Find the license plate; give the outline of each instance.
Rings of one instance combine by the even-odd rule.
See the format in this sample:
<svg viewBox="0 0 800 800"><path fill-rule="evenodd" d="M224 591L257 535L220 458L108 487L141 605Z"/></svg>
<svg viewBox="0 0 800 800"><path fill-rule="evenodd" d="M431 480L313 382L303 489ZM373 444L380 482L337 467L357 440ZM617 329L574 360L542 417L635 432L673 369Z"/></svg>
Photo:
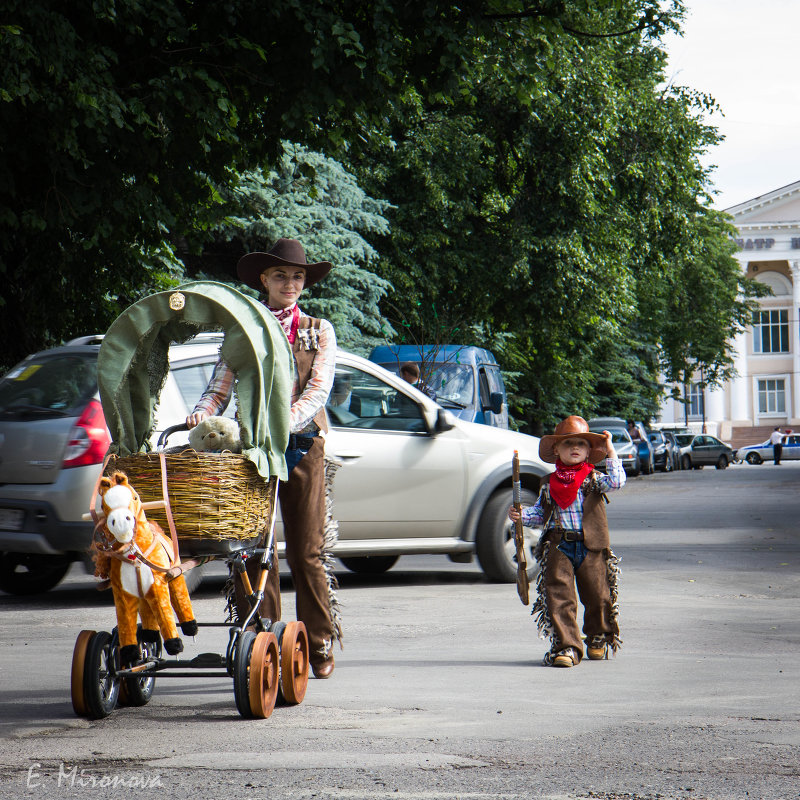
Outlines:
<svg viewBox="0 0 800 800"><path fill-rule="evenodd" d="M0 508L0 529L15 531L19 531L23 529L24 515L23 509L4 509Z"/></svg>

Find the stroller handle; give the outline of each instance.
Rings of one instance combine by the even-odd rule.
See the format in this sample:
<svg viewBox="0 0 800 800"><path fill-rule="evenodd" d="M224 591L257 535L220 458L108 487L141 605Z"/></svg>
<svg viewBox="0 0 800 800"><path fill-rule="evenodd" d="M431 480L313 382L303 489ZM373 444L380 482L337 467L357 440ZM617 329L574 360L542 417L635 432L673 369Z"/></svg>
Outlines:
<svg viewBox="0 0 800 800"><path fill-rule="evenodd" d="M177 432L180 432L189 430L188 426L185 422L166 428L160 435L156 446L160 448L165 446L170 435Z"/></svg>

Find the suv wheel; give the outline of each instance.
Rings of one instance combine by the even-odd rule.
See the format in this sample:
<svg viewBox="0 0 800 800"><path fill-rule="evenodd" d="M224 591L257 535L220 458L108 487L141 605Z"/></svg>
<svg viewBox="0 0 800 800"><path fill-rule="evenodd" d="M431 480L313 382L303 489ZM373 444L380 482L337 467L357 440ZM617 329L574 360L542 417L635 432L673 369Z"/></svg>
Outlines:
<svg viewBox="0 0 800 800"><path fill-rule="evenodd" d="M56 555L45 555L11 552L1 552L0 557L0 590L15 595L31 595L46 592L53 588L64 578L72 562L68 556Z"/></svg>
<svg viewBox="0 0 800 800"><path fill-rule="evenodd" d="M507 513L513 498L512 489L503 489L494 494L484 508L477 528L476 551L479 562L486 576L492 581L514 583L517 575L517 565L513 523L509 520ZM533 554L538 539L533 529L525 528L526 555L528 566L527 574L530 581L536 573L536 564ZM523 488L521 492L522 507L532 506L536 502L537 496L533 491Z"/></svg>
<svg viewBox="0 0 800 800"><path fill-rule="evenodd" d="M340 558L341 563L349 570L355 573L360 574L375 575L384 573L394 566L398 560L399 556L375 556L353 557L344 557Z"/></svg>

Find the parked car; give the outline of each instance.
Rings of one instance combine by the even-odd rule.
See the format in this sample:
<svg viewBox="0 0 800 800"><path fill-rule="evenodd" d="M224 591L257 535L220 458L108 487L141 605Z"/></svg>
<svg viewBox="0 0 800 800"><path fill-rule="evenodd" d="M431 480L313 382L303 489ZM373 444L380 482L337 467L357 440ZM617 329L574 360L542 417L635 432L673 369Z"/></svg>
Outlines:
<svg viewBox="0 0 800 800"><path fill-rule="evenodd" d="M641 468L638 450L624 426L624 421L621 420L623 426L594 425L594 419L588 423L591 431L601 433L605 430L609 430L612 436L612 441L615 451L628 475L637 476L641 473ZM596 466L603 471L606 466L602 463Z"/></svg>
<svg viewBox="0 0 800 800"><path fill-rule="evenodd" d="M523 505L535 503L540 479L552 469L538 458L538 438L458 419L397 376L363 358L339 350L337 357L337 378L346 374L360 402L357 413L331 408L326 452L342 462L334 483L334 513L339 523L339 540L334 552L348 568L362 572L381 572L391 567L402 554L442 553L457 561L469 561L476 555L486 575L494 581L516 580L516 551L507 510L512 500L511 461L515 449L520 452ZM0 379L0 590L23 595L45 591L57 585L75 559L87 561L93 526L83 520L110 439L97 392L96 361L102 336L77 339L64 346L34 354ZM171 370L160 396L154 443L163 429L182 422L205 388L217 357L221 336L206 334L170 349ZM538 532L528 531L530 575ZM191 589L202 579L202 566L186 573ZM181 439L174 435L168 444L181 444Z"/></svg>
<svg viewBox="0 0 800 800"><path fill-rule="evenodd" d="M750 464L756 465L768 461L774 461L774 454L773 445L768 441L759 444L745 446L738 448L735 454L736 461L745 461ZM784 436L781 456L781 460L796 460L800 459L800 435L796 434Z"/></svg>
<svg viewBox="0 0 800 800"><path fill-rule="evenodd" d="M683 469L700 469L704 466L714 466L718 469L725 469L734 459L734 454L732 448L715 437L705 434L676 434L676 440L680 447L681 464Z"/></svg>
<svg viewBox="0 0 800 800"><path fill-rule="evenodd" d="M629 422L619 417L599 417L588 420L589 427L602 429L604 427L608 430L622 428L627 432L637 451L639 460L639 471L644 474L652 474L655 468L654 449L648 437L646 430L641 422Z"/></svg>
<svg viewBox="0 0 800 800"><path fill-rule="evenodd" d="M661 471L668 472L673 470L680 469L680 449L672 433L659 430L653 430L648 433L649 440L654 449L654 460L655 468Z"/></svg>
<svg viewBox="0 0 800 800"><path fill-rule="evenodd" d="M73 561L83 559L89 569L88 550L93 535L93 524L83 520L110 440L97 390L96 362L102 335L74 339L63 346L33 354L0 379L0 589L9 593L26 594L47 591L59 583ZM221 341L219 336L202 335L192 343L171 348L171 372L162 391L157 426L159 430L182 421L207 384ZM202 569L197 575L186 574L191 589L202 578Z"/></svg>

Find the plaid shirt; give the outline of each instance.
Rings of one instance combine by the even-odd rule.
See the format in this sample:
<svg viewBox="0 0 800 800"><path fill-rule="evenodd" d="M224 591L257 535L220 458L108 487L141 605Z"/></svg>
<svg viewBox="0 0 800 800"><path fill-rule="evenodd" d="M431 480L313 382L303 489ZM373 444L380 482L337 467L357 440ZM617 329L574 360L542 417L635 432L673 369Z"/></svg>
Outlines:
<svg viewBox="0 0 800 800"><path fill-rule="evenodd" d="M330 322L323 319L320 325L318 351L313 363L309 379L301 394L299 389L297 371L295 367L295 378L292 390L292 402L290 412L290 433L305 433L317 430L317 425L312 420L319 410L325 406L333 384L335 369L336 342L334 330ZM207 388L194 408L192 413L203 411L210 415L222 414L230 403L235 376L228 365L221 358L216 364ZM301 311L299 316L306 317L310 316Z"/></svg>
<svg viewBox="0 0 800 800"><path fill-rule="evenodd" d="M576 499L572 504L565 509L560 508L556 503L552 502L554 513L548 524L548 529L557 523L563 528L568 530L577 531L582 529L583 503L583 493L579 490ZM606 461L607 475L598 472L597 486L604 492L617 490L623 487L626 481L626 475L621 460L608 458ZM521 518L524 526L539 527L544 521L543 499L544 489L534 505L522 510Z"/></svg>

